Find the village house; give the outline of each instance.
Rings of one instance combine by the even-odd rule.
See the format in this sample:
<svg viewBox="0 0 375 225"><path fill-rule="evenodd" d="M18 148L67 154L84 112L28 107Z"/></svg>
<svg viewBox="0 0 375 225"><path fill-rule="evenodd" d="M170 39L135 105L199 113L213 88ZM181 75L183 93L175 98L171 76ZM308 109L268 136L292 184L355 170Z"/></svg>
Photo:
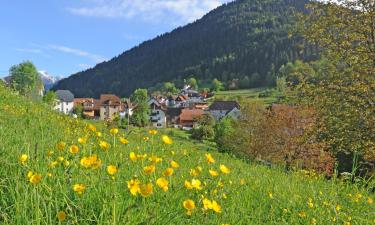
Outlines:
<svg viewBox="0 0 375 225"><path fill-rule="evenodd" d="M216 120L218 121L225 117L231 117L235 119L238 119L240 115L240 105L235 101L214 101L210 106L208 110L215 119Z"/></svg>
<svg viewBox="0 0 375 225"><path fill-rule="evenodd" d="M165 100L163 99L155 98L151 98L148 103L150 107L151 112L150 113L150 120L153 127L158 128L165 128L167 124L166 114L167 108L165 104Z"/></svg>
<svg viewBox="0 0 375 225"><path fill-rule="evenodd" d="M179 122L180 115L182 111L182 108L169 108L168 107L166 116L167 118L167 126L169 127L178 128L179 126L180 120Z"/></svg>
<svg viewBox="0 0 375 225"><path fill-rule="evenodd" d="M84 112L82 112L85 117L89 118L93 118L95 117L94 104L94 99L92 98L75 98L74 101L74 108L81 104L83 111Z"/></svg>
<svg viewBox="0 0 375 225"><path fill-rule="evenodd" d="M72 113L74 105L74 95L68 90L57 90L55 94L56 94L56 103L54 109L65 114L69 114Z"/></svg>
<svg viewBox="0 0 375 225"><path fill-rule="evenodd" d="M133 115L133 111L135 107L135 106L130 103L130 100L127 100L122 103L122 109L119 113L121 119L125 118L129 118Z"/></svg>
<svg viewBox="0 0 375 225"><path fill-rule="evenodd" d="M122 111L122 107L120 98L115 95L109 94L102 94L100 97L99 101L100 107L100 120L113 120L116 115L119 115L120 111Z"/></svg>
<svg viewBox="0 0 375 225"><path fill-rule="evenodd" d="M205 114L204 110L200 109L186 109L188 108L180 110L182 111L179 117L179 124L182 129L186 130L190 130L196 126L196 123L197 119L198 119Z"/></svg>

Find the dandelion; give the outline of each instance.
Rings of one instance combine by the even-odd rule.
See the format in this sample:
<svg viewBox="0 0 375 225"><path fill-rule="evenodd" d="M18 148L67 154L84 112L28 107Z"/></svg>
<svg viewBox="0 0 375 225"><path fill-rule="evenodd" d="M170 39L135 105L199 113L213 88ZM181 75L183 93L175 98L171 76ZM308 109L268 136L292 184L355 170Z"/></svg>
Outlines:
<svg viewBox="0 0 375 225"><path fill-rule="evenodd" d="M111 135L115 135L118 134L119 130L120 129L115 128L111 128L113 129L110 129L110 133Z"/></svg>
<svg viewBox="0 0 375 225"><path fill-rule="evenodd" d="M19 160L21 163L22 164L26 164L26 163L28 159L28 155L24 154L22 154L19 159Z"/></svg>
<svg viewBox="0 0 375 225"><path fill-rule="evenodd" d="M70 153L75 154L77 154L79 151L79 147L76 145L72 145L72 147L71 145L69 149Z"/></svg>
<svg viewBox="0 0 375 225"><path fill-rule="evenodd" d="M41 181L42 177L40 174L33 174L33 172L29 178L29 182L33 184L37 184Z"/></svg>
<svg viewBox="0 0 375 225"><path fill-rule="evenodd" d="M209 172L211 176L215 177L219 175L219 174L216 170L210 169Z"/></svg>
<svg viewBox="0 0 375 225"><path fill-rule="evenodd" d="M129 157L134 163L137 159L137 156L134 152L130 152Z"/></svg>
<svg viewBox="0 0 375 225"><path fill-rule="evenodd" d="M225 174L229 174L230 173L230 169L228 168L224 165L220 165L220 171Z"/></svg>
<svg viewBox="0 0 375 225"><path fill-rule="evenodd" d="M105 141L100 141L99 144L100 148L105 151L109 149L109 143Z"/></svg>
<svg viewBox="0 0 375 225"><path fill-rule="evenodd" d="M66 217L66 213L63 211L59 211L57 214L57 218L60 222L65 221Z"/></svg>
<svg viewBox="0 0 375 225"><path fill-rule="evenodd" d="M217 213L221 213L221 208L220 204L213 200L212 203L212 210Z"/></svg>
<svg viewBox="0 0 375 225"><path fill-rule="evenodd" d="M59 143L58 141L57 148L58 150L63 151L65 149L66 145L66 143L62 141L60 141Z"/></svg>
<svg viewBox="0 0 375 225"><path fill-rule="evenodd" d="M140 189L140 181L136 179L133 179L127 182L128 186L128 188L131 194L135 196L139 193Z"/></svg>
<svg viewBox="0 0 375 225"><path fill-rule="evenodd" d="M149 166L145 166L144 168L144 172L148 174L154 173L156 168L155 165L151 165Z"/></svg>
<svg viewBox="0 0 375 225"><path fill-rule="evenodd" d="M215 163L215 161L211 154L210 153L206 153L208 154L205 154L207 163L210 164Z"/></svg>
<svg viewBox="0 0 375 225"><path fill-rule="evenodd" d="M173 161L170 162L172 168L179 168L179 164L177 162Z"/></svg>
<svg viewBox="0 0 375 225"><path fill-rule="evenodd" d="M195 202L193 200L189 199L185 200L183 203L183 207L187 210L186 214L189 215L191 215L193 210L194 210L196 206L195 207Z"/></svg>
<svg viewBox="0 0 375 225"><path fill-rule="evenodd" d="M140 193L142 197L146 197L150 196L153 192L153 185L150 183L146 184L141 184L139 189L139 193Z"/></svg>
<svg viewBox="0 0 375 225"><path fill-rule="evenodd" d="M157 134L157 130L150 130L148 133L151 135L156 135Z"/></svg>
<svg viewBox="0 0 375 225"><path fill-rule="evenodd" d="M78 193L79 194L84 194L82 193L86 190L86 186L82 184L74 184L73 187L74 192Z"/></svg>
<svg viewBox="0 0 375 225"><path fill-rule="evenodd" d="M170 145L173 143L172 139L166 135L163 135L162 138L162 140L165 144Z"/></svg>
<svg viewBox="0 0 375 225"><path fill-rule="evenodd" d="M118 172L118 168L116 166L110 165L108 166L107 167L107 173L110 175L114 175Z"/></svg>
<svg viewBox="0 0 375 225"><path fill-rule="evenodd" d="M164 192L168 191L168 186L169 182L164 178L159 178L158 180L157 178L156 184L162 189L163 189Z"/></svg>
<svg viewBox="0 0 375 225"><path fill-rule="evenodd" d="M174 172L173 168L167 168L163 173L164 176L171 176Z"/></svg>
<svg viewBox="0 0 375 225"><path fill-rule="evenodd" d="M212 201L206 198L204 198L203 201L202 200L204 210L212 209Z"/></svg>
<svg viewBox="0 0 375 225"><path fill-rule="evenodd" d="M122 137L121 136L119 140L121 141L119 142L125 145L129 144L129 142L126 138Z"/></svg>

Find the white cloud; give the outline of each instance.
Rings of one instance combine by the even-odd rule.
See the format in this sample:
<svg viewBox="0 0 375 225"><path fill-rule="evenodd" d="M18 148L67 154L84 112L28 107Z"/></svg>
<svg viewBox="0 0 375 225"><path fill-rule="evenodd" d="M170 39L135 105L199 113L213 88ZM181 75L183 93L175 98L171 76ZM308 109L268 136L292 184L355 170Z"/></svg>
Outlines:
<svg viewBox="0 0 375 225"><path fill-rule="evenodd" d="M66 46L58 45L48 45L47 47L50 49L58 51L65 53L72 54L78 56L85 57L90 59L96 63L99 63L107 60L105 57L87 52L82 50L71 48Z"/></svg>
<svg viewBox="0 0 375 225"><path fill-rule="evenodd" d="M184 23L193 21L200 18L209 11L217 7L226 2L233 1L231 0L146 0L148 1L140 0L109 0L105 1L97 0L81 0L81 7L71 7L67 9L71 13L84 16L89 16L109 18L142 19L148 21L155 22L168 21L174 23Z"/></svg>

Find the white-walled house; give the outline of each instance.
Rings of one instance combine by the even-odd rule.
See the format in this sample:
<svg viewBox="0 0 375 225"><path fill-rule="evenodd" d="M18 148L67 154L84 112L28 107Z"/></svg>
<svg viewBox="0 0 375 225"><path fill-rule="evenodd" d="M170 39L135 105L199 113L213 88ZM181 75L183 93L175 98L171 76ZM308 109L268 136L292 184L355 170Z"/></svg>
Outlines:
<svg viewBox="0 0 375 225"><path fill-rule="evenodd" d="M69 114L72 113L74 106L74 95L68 90L57 90L56 93L57 101L55 106L54 109L61 112L65 114Z"/></svg>
<svg viewBox="0 0 375 225"><path fill-rule="evenodd" d="M227 116L231 116L232 118L237 119L240 115L240 108L239 104L235 101L215 101L210 105L209 110L210 114L218 121Z"/></svg>
<svg viewBox="0 0 375 225"><path fill-rule="evenodd" d="M150 107L151 112L150 116L150 120L152 124L153 127L158 128L165 128L167 124L166 109L163 105L154 98L151 98L148 103Z"/></svg>

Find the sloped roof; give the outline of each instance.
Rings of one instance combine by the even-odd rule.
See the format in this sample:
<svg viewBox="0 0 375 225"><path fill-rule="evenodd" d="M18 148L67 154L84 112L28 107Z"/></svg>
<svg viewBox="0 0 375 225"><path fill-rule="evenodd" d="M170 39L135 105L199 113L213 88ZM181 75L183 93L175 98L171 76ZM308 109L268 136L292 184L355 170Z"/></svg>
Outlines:
<svg viewBox="0 0 375 225"><path fill-rule="evenodd" d="M74 104L81 104L86 103L84 102L94 103L94 99L92 98L74 98Z"/></svg>
<svg viewBox="0 0 375 225"><path fill-rule="evenodd" d="M205 114L204 110L200 109L182 109L182 111L180 115L180 120L183 121L193 121L194 119L199 117Z"/></svg>
<svg viewBox="0 0 375 225"><path fill-rule="evenodd" d="M234 109L235 108L240 108L239 103L235 101L215 101L210 105L209 110L215 110L230 111Z"/></svg>
<svg viewBox="0 0 375 225"><path fill-rule="evenodd" d="M57 98L61 101L66 102L73 102L74 100L74 95L68 90L57 90L56 93Z"/></svg>

